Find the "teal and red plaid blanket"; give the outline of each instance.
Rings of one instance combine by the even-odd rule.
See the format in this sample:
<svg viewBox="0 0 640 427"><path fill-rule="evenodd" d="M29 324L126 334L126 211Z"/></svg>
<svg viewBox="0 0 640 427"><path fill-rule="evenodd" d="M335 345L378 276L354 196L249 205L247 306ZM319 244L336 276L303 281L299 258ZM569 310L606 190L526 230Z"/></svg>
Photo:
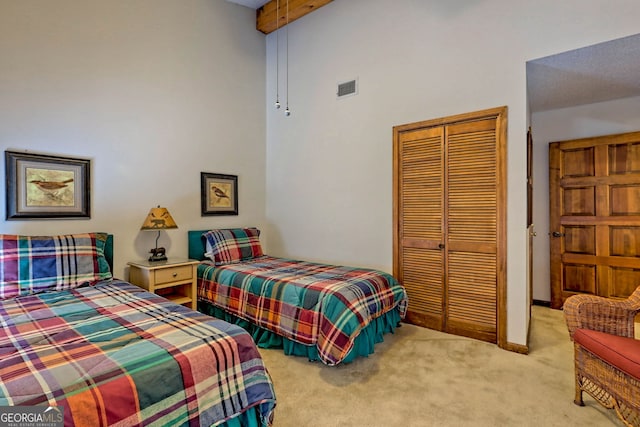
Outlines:
<svg viewBox="0 0 640 427"><path fill-rule="evenodd" d="M128 283L115 280L93 286L26 296L0 301L0 405L39 405L64 407L65 426L150 425L217 425L245 411L260 411L262 426L270 424L275 402L273 386L251 336L238 327L177 305Z"/></svg>
<svg viewBox="0 0 640 427"><path fill-rule="evenodd" d="M401 317L405 315L407 304L407 297L404 289L393 276L377 270L322 264L265 256L251 260L219 266L204 261L198 266L199 288L199 297L232 314L301 344L317 346L319 359L330 366L340 363L352 348L356 337L372 320L394 309L398 310Z"/></svg>

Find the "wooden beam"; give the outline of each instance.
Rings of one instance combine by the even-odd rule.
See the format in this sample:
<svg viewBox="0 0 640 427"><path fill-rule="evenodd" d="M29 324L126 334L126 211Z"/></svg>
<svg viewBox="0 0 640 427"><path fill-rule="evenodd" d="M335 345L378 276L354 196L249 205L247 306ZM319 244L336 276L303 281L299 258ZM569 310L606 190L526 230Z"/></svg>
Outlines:
<svg viewBox="0 0 640 427"><path fill-rule="evenodd" d="M276 25L276 0L272 0L258 9L256 13L257 14L256 25L257 30L265 34L268 34L279 28L286 26L287 22L287 0L279 0L279 11L277 11L278 21ZM292 22L333 1L334 0L288 0L289 4L289 17L288 22Z"/></svg>

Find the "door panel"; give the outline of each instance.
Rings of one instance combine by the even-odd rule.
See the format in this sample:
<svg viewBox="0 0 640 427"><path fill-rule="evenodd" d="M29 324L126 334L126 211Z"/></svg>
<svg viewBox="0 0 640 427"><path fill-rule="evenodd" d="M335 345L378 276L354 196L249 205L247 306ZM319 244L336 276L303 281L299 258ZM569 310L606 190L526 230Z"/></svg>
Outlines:
<svg viewBox="0 0 640 427"><path fill-rule="evenodd" d="M640 173L640 143L631 143L627 144L613 144L609 146L609 167L611 175L619 174Z"/></svg>
<svg viewBox="0 0 640 427"><path fill-rule="evenodd" d="M611 206L609 215L640 215L640 184L634 185L612 185L610 188L610 202Z"/></svg>
<svg viewBox="0 0 640 427"><path fill-rule="evenodd" d="M447 279L446 330L465 335L478 337L496 343L496 314L497 308L496 271L497 225L496 130L496 119L491 119L446 126L447 156L446 167L446 247L447 251L446 274Z"/></svg>
<svg viewBox="0 0 640 427"><path fill-rule="evenodd" d="M611 278L609 282L610 286L608 292L609 296L624 298L628 297L637 287L640 283L640 270L636 269L619 267L612 267L610 270Z"/></svg>
<svg viewBox="0 0 640 427"><path fill-rule="evenodd" d="M443 142L444 134L442 128L431 128L404 132L399 135L399 146L397 155L402 168L397 178L400 189L399 207L400 251L398 278L405 287L411 300L406 319L413 323L439 330L443 330L444 284L443 252L441 246L444 240L443 233Z"/></svg>
<svg viewBox="0 0 640 427"><path fill-rule="evenodd" d="M577 225L575 226L568 226L564 227L564 240L565 252L568 253L582 254L595 255L595 226L585 226Z"/></svg>
<svg viewBox="0 0 640 427"><path fill-rule="evenodd" d="M563 153L562 164L564 172L564 177L589 177L594 176L594 165L595 159L593 147L584 147L586 148L572 149L568 149Z"/></svg>
<svg viewBox="0 0 640 427"><path fill-rule="evenodd" d="M610 256L625 257L640 257L640 227L634 227L628 226L626 227L614 226L609 227L610 233Z"/></svg>
<svg viewBox="0 0 640 427"><path fill-rule="evenodd" d="M596 294L596 274L595 265L587 264L581 264L565 262L563 266L564 285L566 291Z"/></svg>
<svg viewBox="0 0 640 427"><path fill-rule="evenodd" d="M455 252L449 253L448 266L449 277L447 299L447 331L456 333L460 335L470 336L482 339L486 341L495 342L495 337L497 320L496 313L496 286L495 279L496 259L495 254Z"/></svg>
<svg viewBox="0 0 640 427"><path fill-rule="evenodd" d="M640 132L550 143L549 156L550 166L551 306L559 309L567 297L577 293L593 294L608 297L627 297L636 287L640 278Z"/></svg>
<svg viewBox="0 0 640 427"><path fill-rule="evenodd" d="M580 215L587 216L595 216L596 195L595 186L589 187L574 187L576 188L565 187L563 194L563 216L576 216Z"/></svg>
<svg viewBox="0 0 640 427"><path fill-rule="evenodd" d="M402 282L411 298L411 307L408 311L406 320L414 324L438 330L443 330L443 279L444 275L443 268L443 258L441 250L427 250L418 248L404 247L402 255L404 268L404 273L402 277Z"/></svg>

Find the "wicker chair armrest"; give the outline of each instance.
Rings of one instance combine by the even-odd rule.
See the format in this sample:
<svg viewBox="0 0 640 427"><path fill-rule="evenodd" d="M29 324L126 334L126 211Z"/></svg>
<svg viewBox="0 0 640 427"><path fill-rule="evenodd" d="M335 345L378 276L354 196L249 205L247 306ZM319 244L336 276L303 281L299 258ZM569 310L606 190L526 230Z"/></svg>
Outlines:
<svg viewBox="0 0 640 427"><path fill-rule="evenodd" d="M635 304L635 301L631 299L623 300L617 300L591 295L574 295L566 299L563 309L570 335L572 341L575 330L579 328L595 330L615 335L629 337L634 337L634 321L635 317L640 311L640 305Z"/></svg>

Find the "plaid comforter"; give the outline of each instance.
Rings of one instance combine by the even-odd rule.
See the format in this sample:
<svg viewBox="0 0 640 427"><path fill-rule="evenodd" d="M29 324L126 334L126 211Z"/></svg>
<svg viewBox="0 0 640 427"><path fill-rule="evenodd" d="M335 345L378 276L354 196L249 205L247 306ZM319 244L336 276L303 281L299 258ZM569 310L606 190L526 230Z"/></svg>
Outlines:
<svg viewBox="0 0 640 427"><path fill-rule="evenodd" d="M392 275L375 270L322 264L264 256L247 261L220 266L214 266L204 260L198 267L199 297L232 314L299 343L316 346L320 360L329 365L339 364L352 348L356 337L371 321L393 309L398 309L401 316L405 315L407 303L406 292Z"/></svg>
<svg viewBox="0 0 640 427"><path fill-rule="evenodd" d="M275 397L271 381L251 337L241 328L174 304L165 299L125 282L115 281L63 291L43 293L0 301L0 406L11 405L29 406L36 405L64 406L65 426L146 425L216 425L250 408L256 408L261 412L263 425L269 424L275 404Z"/></svg>

